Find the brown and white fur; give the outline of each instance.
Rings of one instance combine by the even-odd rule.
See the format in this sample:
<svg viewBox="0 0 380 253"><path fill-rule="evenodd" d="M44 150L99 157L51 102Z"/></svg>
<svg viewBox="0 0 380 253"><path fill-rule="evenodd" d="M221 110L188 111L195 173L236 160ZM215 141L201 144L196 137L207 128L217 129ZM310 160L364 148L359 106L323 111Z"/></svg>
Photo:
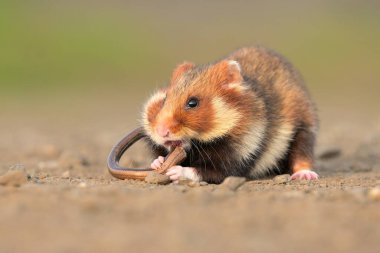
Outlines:
<svg viewBox="0 0 380 253"><path fill-rule="evenodd" d="M149 137L148 141L158 157L150 166L155 170L162 164L169 149L181 144L188 151L188 157L181 166L174 166L167 173L175 183L181 176L196 180L202 180L213 183L219 183L229 176L239 176L253 179L273 174L292 173L292 179L317 179L318 175L313 170L313 153L318 125L316 110L299 74L286 59L273 51L260 47L238 49L226 58L212 64L197 66L186 62L180 65L174 70L168 87L155 93L146 104L143 114L143 126Z"/></svg>

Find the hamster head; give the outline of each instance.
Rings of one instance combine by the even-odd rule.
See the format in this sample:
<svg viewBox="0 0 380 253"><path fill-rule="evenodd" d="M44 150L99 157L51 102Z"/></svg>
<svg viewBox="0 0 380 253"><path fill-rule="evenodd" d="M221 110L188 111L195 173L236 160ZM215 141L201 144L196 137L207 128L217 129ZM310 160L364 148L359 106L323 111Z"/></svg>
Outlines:
<svg viewBox="0 0 380 253"><path fill-rule="evenodd" d="M203 142L212 142L227 135L241 123L244 118L244 108L247 104L244 105L244 96L251 92L244 83L239 63L232 60L224 60L213 65L201 66L196 66L191 63L184 63L180 65L174 70L168 87L157 92L149 99L145 106L143 114L143 124L146 132L156 144L165 146L167 148L177 146L190 147L192 140Z"/></svg>

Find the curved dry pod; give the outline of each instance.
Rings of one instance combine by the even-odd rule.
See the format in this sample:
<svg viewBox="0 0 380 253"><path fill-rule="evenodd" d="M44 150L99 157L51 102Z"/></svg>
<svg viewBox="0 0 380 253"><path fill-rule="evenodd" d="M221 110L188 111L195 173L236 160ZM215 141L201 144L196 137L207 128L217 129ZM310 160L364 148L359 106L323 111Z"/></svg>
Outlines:
<svg viewBox="0 0 380 253"><path fill-rule="evenodd" d="M139 127L131 132L119 141L112 149L108 157L108 168L111 175L117 178L122 179L133 179L144 180L148 172L153 171L152 169L148 168L128 168L119 166L119 161L122 156L126 150L139 140L146 137L142 127ZM181 147L176 147L165 159L165 161L157 172L161 173L161 174L165 173L167 169L182 162L186 158L186 154L185 150Z"/></svg>

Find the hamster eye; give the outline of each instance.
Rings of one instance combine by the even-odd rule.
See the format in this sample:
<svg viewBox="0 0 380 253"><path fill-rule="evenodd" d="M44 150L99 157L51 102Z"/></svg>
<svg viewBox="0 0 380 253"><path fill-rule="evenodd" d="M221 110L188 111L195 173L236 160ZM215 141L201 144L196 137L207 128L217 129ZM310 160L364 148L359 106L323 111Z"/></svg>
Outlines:
<svg viewBox="0 0 380 253"><path fill-rule="evenodd" d="M199 105L199 101L198 98L192 97L188 100L188 101L186 105L186 109L191 109L197 107Z"/></svg>

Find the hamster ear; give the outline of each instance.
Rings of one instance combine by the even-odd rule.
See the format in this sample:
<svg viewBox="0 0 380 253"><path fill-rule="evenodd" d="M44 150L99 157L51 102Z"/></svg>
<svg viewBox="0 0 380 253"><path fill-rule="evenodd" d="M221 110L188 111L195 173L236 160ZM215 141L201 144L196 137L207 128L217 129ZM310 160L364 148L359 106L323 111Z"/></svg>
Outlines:
<svg viewBox="0 0 380 253"><path fill-rule="evenodd" d="M241 67L239 63L237 61L233 60L223 60L212 67L211 78L216 83L224 88L230 89L233 88L241 87L242 82L243 78L241 74Z"/></svg>
<svg viewBox="0 0 380 253"><path fill-rule="evenodd" d="M194 64L189 62L184 62L176 67L172 74L172 76L171 80L170 85L174 85L179 79L183 74L194 67Z"/></svg>

